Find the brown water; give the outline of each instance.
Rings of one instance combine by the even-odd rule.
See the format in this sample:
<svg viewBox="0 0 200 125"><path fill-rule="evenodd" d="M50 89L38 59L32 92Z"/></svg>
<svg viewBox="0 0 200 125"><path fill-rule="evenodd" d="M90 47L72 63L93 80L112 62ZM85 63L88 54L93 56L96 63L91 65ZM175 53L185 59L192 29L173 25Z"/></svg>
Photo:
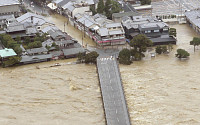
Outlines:
<svg viewBox="0 0 200 125"><path fill-rule="evenodd" d="M74 65L67 65L55 67L48 67L51 65L58 63L65 64L69 61L75 61L73 60L63 60L59 61L55 61L35 64L26 65L17 67L7 68L0 68L0 110L0 125L105 125L104 114L102 106L101 96L96 71L96 67L93 65L86 65L82 64ZM36 65L40 67L40 69L36 69Z"/></svg>
<svg viewBox="0 0 200 125"><path fill-rule="evenodd" d="M153 59L151 59L149 55L145 60L139 62L135 62L129 66L120 65L120 68L126 96L128 103L129 110L132 124L137 125L200 125L200 74L199 76L200 68L200 52L198 49L194 54L193 50L193 46L189 46L189 41L191 41L193 36L198 36L188 25L174 25L173 27L177 28L177 32L178 40L177 47L174 47L174 50L168 55L160 55ZM181 48L185 49L190 52L191 56L188 60L180 60L175 58L176 48Z"/></svg>

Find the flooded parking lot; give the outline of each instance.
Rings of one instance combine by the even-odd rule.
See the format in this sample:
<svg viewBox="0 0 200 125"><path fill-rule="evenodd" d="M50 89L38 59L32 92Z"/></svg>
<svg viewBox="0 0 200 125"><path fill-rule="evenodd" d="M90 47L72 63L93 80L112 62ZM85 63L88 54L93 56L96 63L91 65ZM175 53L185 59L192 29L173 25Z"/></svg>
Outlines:
<svg viewBox="0 0 200 125"><path fill-rule="evenodd" d="M70 61L75 61L73 60L62 60L56 61L26 65L17 67L5 68L0 68L0 89L1 87L0 96L0 124L3 125L65 125L105 125L104 114L102 106L101 97L96 71L96 67L93 65L86 65L82 64L74 65L67 65L55 67L48 67L56 63L64 64ZM37 70L36 66L41 67Z"/></svg>
<svg viewBox="0 0 200 125"><path fill-rule="evenodd" d="M200 68L200 52L198 49L194 54L193 50L193 46L190 46L189 43L192 39L193 36L199 36L187 25L174 25L173 27L177 28L177 33L178 39L177 46L174 46L174 50L168 55L162 55L156 56L153 60L148 57L142 61L135 62L129 66L120 65L120 68L125 91L126 98L128 103L129 111L132 123L138 125L167 125L165 124L174 125L200 125L200 95L200 74L199 76ZM181 48L185 49L190 52L191 56L188 60L180 60L175 58L176 48Z"/></svg>

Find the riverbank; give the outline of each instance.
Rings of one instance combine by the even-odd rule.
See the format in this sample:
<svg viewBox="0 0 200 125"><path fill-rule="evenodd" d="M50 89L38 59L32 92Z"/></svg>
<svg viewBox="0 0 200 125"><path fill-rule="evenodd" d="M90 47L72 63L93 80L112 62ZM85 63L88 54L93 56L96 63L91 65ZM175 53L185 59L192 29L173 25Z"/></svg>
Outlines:
<svg viewBox="0 0 200 125"><path fill-rule="evenodd" d="M0 124L6 124L10 125L14 124L19 125L30 123L34 125L42 124L55 125L59 124L84 125L105 125L104 114L102 106L101 97L96 71L95 65L87 65L83 64L71 65L66 65L54 67L44 68L50 66L56 63L63 63L74 62L76 59L69 59L67 60L60 60L48 62L25 65L17 67L0 68L0 89L1 87L0 95L1 93L0 102ZM37 70L36 66L41 67Z"/></svg>

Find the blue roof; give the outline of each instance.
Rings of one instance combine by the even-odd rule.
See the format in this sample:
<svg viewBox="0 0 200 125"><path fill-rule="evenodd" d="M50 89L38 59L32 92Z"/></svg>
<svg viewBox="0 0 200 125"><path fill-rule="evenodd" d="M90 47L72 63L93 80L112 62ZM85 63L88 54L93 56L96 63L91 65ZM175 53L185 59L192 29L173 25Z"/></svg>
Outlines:
<svg viewBox="0 0 200 125"><path fill-rule="evenodd" d="M16 56L17 55L14 51L13 49L9 49L5 48L6 49L0 50L0 57L4 57L2 58L7 57Z"/></svg>

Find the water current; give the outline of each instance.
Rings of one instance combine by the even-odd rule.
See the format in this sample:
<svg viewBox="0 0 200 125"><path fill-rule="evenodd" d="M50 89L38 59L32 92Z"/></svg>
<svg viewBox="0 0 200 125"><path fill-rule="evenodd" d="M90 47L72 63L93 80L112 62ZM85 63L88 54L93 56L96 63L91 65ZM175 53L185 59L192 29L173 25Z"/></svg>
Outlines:
<svg viewBox="0 0 200 125"><path fill-rule="evenodd" d="M74 59L71 60L62 60L7 68L0 68L0 121L0 125L75 125L105 125L104 111L102 107L101 95L100 93L98 80L96 72L96 67L93 65L86 65L82 64L74 65L65 65L57 67L48 67L58 62L62 64L73 61ZM177 28L177 37L178 41L172 52L168 55L159 55L154 58L151 58L149 53L142 61L132 63L130 66L120 65L120 69L132 124L135 125L188 125L200 125L200 74L200 51L193 52L193 46L189 46L189 42L193 36L198 36L188 25L184 24L185 25L173 25L171 26ZM81 43L82 43L82 33L71 25L67 25L65 29L66 32ZM175 58L176 48L183 48L190 52L191 56L188 60L180 60ZM55 23L58 27L64 31L64 22L67 22L67 19L59 15L53 15L47 18ZM93 41L87 37L84 40L84 44L95 45ZM41 69L36 69L37 65Z"/></svg>

